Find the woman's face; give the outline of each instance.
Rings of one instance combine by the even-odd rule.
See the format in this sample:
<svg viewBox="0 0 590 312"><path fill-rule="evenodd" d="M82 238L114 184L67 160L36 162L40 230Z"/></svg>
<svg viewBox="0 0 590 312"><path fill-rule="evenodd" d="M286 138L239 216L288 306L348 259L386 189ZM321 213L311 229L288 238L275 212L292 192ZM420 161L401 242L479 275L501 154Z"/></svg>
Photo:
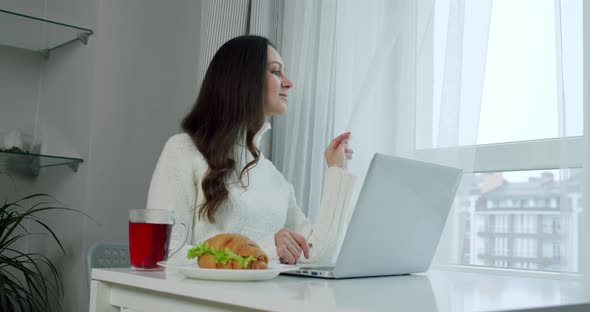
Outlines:
<svg viewBox="0 0 590 312"><path fill-rule="evenodd" d="M269 46L268 48L267 65L265 79L265 90L263 107L265 115L281 115L287 111L288 91L292 86L292 82L286 77L282 60L280 55L274 48Z"/></svg>

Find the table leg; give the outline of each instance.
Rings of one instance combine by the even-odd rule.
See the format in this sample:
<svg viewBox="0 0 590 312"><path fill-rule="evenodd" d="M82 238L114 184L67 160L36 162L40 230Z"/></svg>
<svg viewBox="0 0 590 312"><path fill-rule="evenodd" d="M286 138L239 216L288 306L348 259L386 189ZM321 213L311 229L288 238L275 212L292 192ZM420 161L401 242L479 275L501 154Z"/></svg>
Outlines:
<svg viewBox="0 0 590 312"><path fill-rule="evenodd" d="M95 280L91 281L90 295L90 299L89 312L120 312L121 308L111 305L110 300L111 288L111 284Z"/></svg>

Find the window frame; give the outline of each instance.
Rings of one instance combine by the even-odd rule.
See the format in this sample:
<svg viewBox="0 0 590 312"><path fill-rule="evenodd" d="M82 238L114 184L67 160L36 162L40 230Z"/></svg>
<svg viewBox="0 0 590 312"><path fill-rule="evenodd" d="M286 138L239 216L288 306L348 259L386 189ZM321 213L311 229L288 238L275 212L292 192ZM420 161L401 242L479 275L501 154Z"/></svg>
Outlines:
<svg viewBox="0 0 590 312"><path fill-rule="evenodd" d="M416 158L426 161L434 161L463 169L465 173L480 173L531 170L542 170L560 168L586 168L582 193L582 198L590 199L589 176L590 170L590 127L590 5L583 1L583 102L583 135L560 138L454 147L444 148L419 149L414 151ZM577 272L559 272L530 270L459 264L444 264L434 263L431 268L454 271L484 273L499 275L572 280L582 280L590 282L590 209L587 204L579 216L579 237L577 245L578 250ZM565 149L569 153L560 153Z"/></svg>
<svg viewBox="0 0 590 312"><path fill-rule="evenodd" d="M477 173L553 169L562 167L573 168L581 168L584 164L584 144L587 139L583 136L528 141L500 143L443 148L419 149L415 151L416 158L428 161L441 161L445 164L463 169L464 173ZM565 155L561 155L562 148L569 152ZM585 120L584 128L589 127ZM587 105L583 105L586 111Z"/></svg>
<svg viewBox="0 0 590 312"><path fill-rule="evenodd" d="M441 159L444 164L463 169L465 174L495 172L531 170L542 170L560 168L589 168L588 163L585 144L590 145L588 131L590 127L588 115L589 108L586 90L584 96L584 136L579 136L531 141L501 143L431 149L420 149L415 151L415 156L421 160L441 163ZM458 264L437 264L432 266L441 269L449 269L472 272L503 274L531 277L545 277L566 276L573 279L579 279L585 276L590 280L590 253L584 249L584 235L590 235L590 214L581 212L579 217L582 225L579 229L578 247L576 268L578 272L560 272L542 271L535 269L526 269L504 268L489 266ZM588 187L584 187L582 197L588 198ZM564 157L560 152L565 149L569 151Z"/></svg>

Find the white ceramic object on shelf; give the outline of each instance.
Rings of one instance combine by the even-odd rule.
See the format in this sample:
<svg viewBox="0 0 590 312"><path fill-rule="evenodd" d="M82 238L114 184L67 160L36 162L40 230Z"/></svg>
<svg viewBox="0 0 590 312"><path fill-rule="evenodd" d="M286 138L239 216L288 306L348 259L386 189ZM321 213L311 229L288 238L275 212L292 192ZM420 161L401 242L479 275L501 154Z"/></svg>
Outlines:
<svg viewBox="0 0 590 312"><path fill-rule="evenodd" d="M7 150L9 150L13 148L17 148L22 151L24 151L24 146L22 136L20 131L16 130L13 130L9 132L4 136L4 141L3 148Z"/></svg>
<svg viewBox="0 0 590 312"><path fill-rule="evenodd" d="M30 153L39 153L40 149L40 144L33 145L33 136L22 132L18 130L12 130L8 132L0 132L0 150L10 150L14 147L18 147L20 151Z"/></svg>

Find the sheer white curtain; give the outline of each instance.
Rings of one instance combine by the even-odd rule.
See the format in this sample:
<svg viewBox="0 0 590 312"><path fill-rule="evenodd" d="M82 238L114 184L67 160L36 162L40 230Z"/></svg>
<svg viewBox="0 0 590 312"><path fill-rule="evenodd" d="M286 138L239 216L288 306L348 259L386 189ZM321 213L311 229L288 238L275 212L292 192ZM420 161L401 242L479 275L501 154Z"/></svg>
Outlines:
<svg viewBox="0 0 590 312"><path fill-rule="evenodd" d="M373 154L379 152L415 158L414 152L420 144L429 144L436 141L453 142L460 140L459 123L469 121L476 129L478 116L478 105L473 105L471 110L460 110L461 96L465 97L465 103L477 97L477 90L481 91L482 73L485 55L473 60L463 61L464 13L466 4L462 1L443 2L444 9L436 8L434 0L408 1L331 1L294 1L285 3L282 30L281 52L295 86L290 101L288 114L275 120L273 138L273 161L295 188L300 204L312 219L319 204L324 163L322 156L325 147L333 135L349 130L353 132L352 146L355 150L355 159L350 164L350 170L362 179ZM481 20L481 26L466 33L484 42L487 37L485 13L489 14L489 1L477 12L485 17L473 15L470 26ZM435 10L448 13L436 26L445 26L435 39ZM435 47L441 44L445 53L435 55ZM462 79L471 84L468 88L461 88ZM470 134L474 144L477 131ZM438 97L436 106L431 105L434 97ZM433 120L443 120L433 125Z"/></svg>
<svg viewBox="0 0 590 312"><path fill-rule="evenodd" d="M323 153L333 134L334 110L334 88L335 16L337 4L335 0L323 1L285 1L282 27L281 54L286 67L286 73L295 84L290 94L287 114L273 119L272 161L294 186L298 202L302 209L313 221L321 196L322 180L325 164Z"/></svg>
<svg viewBox="0 0 590 312"><path fill-rule="evenodd" d="M589 226L580 222L581 205L584 172L581 168L585 157L582 137L582 61L582 1L509 1L495 0L492 6L481 7L482 3L467 2L465 8L465 29L463 41L463 77L460 81L461 101L457 111L451 114L459 115L457 126L458 134L448 135L448 127L439 125L444 119L446 107L443 83L439 120L433 119L435 140L418 146L417 155L424 159L451 164L463 168L467 174L452 211L436 259L438 263L447 263L534 270L575 272L579 270L579 251L585 246L579 243L580 226ZM476 32L470 39L468 34L479 25L483 30L489 22L489 38L482 39ZM483 79L483 84L465 76L470 70ZM478 12L484 13L469 26L469 20ZM481 71L476 67L485 64ZM444 140L456 137L456 141Z"/></svg>
<svg viewBox="0 0 590 312"><path fill-rule="evenodd" d="M353 173L363 176L371 156L376 151L392 154L396 148L394 142L396 107L394 98L414 97L414 90L405 89L408 83L413 86L413 65L406 62L408 58L414 58L415 47L406 45L415 34L401 31L407 29L414 31L416 4L412 1L286 1L283 14L281 52L288 74L295 85L291 93L288 114L274 119L274 127L272 147L272 160L294 186L297 198L303 210L313 220L320 201L322 179L324 168L323 151L334 135L349 130L353 131L352 145L355 150L355 160L349 164ZM396 94L391 90L392 80L396 80L400 85ZM404 43L397 37L403 37Z"/></svg>
<svg viewBox="0 0 590 312"><path fill-rule="evenodd" d="M416 106L414 154L414 158L462 168L466 173L475 172L476 150L465 150L453 149L459 146L475 145L477 141L486 67L488 38L492 5L492 0L480 1L443 0L435 2L434 6L432 59L432 85L422 84L425 90L432 90L432 98L426 98ZM466 243L463 231L467 222L461 218L459 205L454 205L449 215L435 258L435 263L453 263L457 264L461 262L462 246ZM457 198L469 198L472 188L463 187L458 190Z"/></svg>
<svg viewBox="0 0 590 312"><path fill-rule="evenodd" d="M458 142L474 144L476 140L486 55L486 47L491 6L490 1L469 2L469 6L463 1L441 1L424 0L420 1L339 1L337 40L336 96L337 100L335 131L350 129L353 133L353 147L356 151L351 170L363 178L373 153L378 152L417 159L426 159L425 155L416 151L439 147L458 146ZM454 220L450 217L442 242L437 257L447 262L452 261L452 255L456 254L459 232ZM460 159L463 168L470 168L473 163L473 155L453 153L428 154L429 161L456 165ZM347 22L355 19L363 21L355 24ZM470 45L464 45L469 39Z"/></svg>
<svg viewBox="0 0 590 312"><path fill-rule="evenodd" d="M582 66L584 62L583 46L583 0L573 0L567 1L555 0L548 3L554 8L555 60L555 86L557 113L557 131L556 140L559 144L559 150L555 168L559 169L557 174L559 186L559 203L560 227L565 235L560 240L559 252L560 262L556 270L560 271L579 272L586 274L586 278L590 279L588 272L588 259L581 255L590 248L587 242L580 238L583 231L590 227L590 223L584 221L582 212L588 213L588 209L584 208L582 202L584 197L583 190L587 188L587 178L588 172L584 165L584 159L588 158L586 146L587 141L583 139L584 128L589 126L581 116L588 107L584 107L583 80ZM579 146L573 148L572 140Z"/></svg>
<svg viewBox="0 0 590 312"><path fill-rule="evenodd" d="M587 162L586 141L582 136L584 131L582 86L582 1L538 0L506 1L423 0L369 1L340 0L336 4L332 1L287 2L284 11L281 52L295 85L288 114L276 120L273 142L273 160L295 187L299 201L312 217L319 202L321 179L324 167L322 152L332 135L352 130L355 155L349 169L362 179L373 153L380 152L460 167L466 174L440 243L435 262L443 264L459 264L574 272L580 270L579 255L588 253L579 232L589 226L587 218L581 218L585 174L581 167ZM504 231L535 231L535 242L511 241L509 246L494 230ZM529 189L526 200L509 195L516 189ZM536 260L521 259L523 254L535 254ZM551 176L556 177L550 186L541 180ZM547 230L553 235L551 242L544 240Z"/></svg>

